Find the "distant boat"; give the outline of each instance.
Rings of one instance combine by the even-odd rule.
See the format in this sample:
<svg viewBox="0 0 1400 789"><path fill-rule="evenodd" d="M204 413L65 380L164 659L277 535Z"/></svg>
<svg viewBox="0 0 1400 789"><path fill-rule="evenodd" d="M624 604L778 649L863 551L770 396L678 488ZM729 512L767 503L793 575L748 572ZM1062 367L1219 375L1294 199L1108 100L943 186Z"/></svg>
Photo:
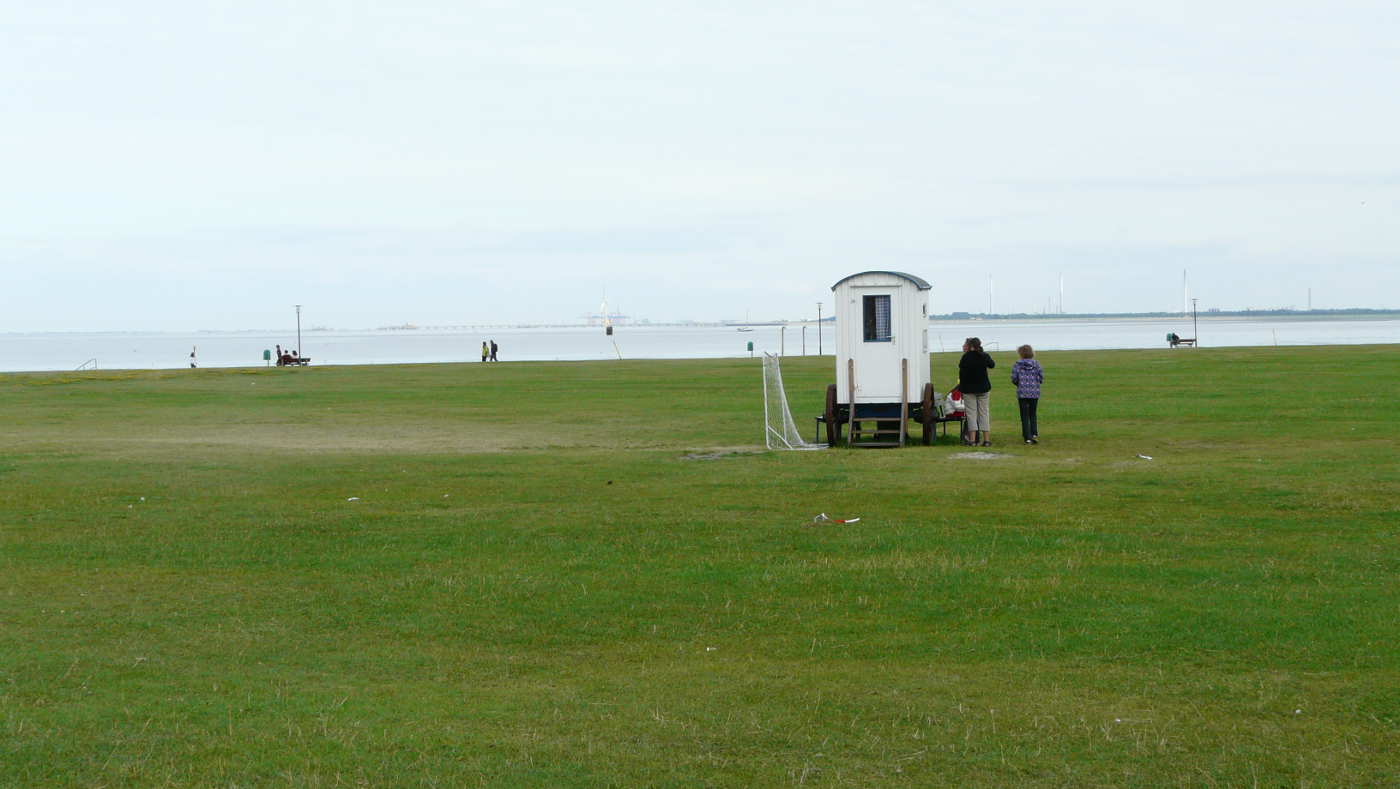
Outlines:
<svg viewBox="0 0 1400 789"><path fill-rule="evenodd" d="M738 332L751 332L754 330L751 328L745 327L736 328Z"/></svg>

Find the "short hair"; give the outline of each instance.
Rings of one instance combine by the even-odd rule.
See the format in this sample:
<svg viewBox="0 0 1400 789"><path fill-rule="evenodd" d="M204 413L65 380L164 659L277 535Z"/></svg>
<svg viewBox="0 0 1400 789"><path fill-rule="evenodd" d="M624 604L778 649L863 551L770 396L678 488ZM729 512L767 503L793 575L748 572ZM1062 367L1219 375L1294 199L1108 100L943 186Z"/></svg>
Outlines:
<svg viewBox="0 0 1400 789"><path fill-rule="evenodd" d="M976 350L982 350L982 344L980 338L976 337L969 337L965 339L965 344Z"/></svg>
<svg viewBox="0 0 1400 789"><path fill-rule="evenodd" d="M1020 357L1024 359L1029 359L1034 358L1034 349L1028 344L1023 344L1016 349Z"/></svg>

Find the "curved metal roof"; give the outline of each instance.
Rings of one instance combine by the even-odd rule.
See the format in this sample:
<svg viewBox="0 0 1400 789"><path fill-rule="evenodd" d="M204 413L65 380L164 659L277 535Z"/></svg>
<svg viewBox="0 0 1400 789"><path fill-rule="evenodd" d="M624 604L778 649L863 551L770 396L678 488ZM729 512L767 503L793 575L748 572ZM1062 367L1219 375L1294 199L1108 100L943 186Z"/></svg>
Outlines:
<svg viewBox="0 0 1400 789"><path fill-rule="evenodd" d="M867 271L850 275L839 280L830 287L833 291L843 283L853 278L869 274L886 274L906 279L915 284L919 290L931 290L931 285L922 278L903 272L878 270L876 271Z"/></svg>

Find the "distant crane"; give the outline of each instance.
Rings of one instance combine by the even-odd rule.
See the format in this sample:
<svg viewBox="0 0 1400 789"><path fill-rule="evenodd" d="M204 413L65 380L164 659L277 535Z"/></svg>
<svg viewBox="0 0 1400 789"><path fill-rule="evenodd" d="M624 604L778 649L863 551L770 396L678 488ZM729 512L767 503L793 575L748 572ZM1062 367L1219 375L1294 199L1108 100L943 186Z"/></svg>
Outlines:
<svg viewBox="0 0 1400 789"><path fill-rule="evenodd" d="M606 296L604 296L600 309L602 320L602 324L605 330L605 336L612 337L614 333L614 328L612 322L612 317L607 307ZM619 360L623 359L615 338L612 342L613 346Z"/></svg>
<svg viewBox="0 0 1400 789"><path fill-rule="evenodd" d="M604 309L598 312L585 313L579 316L588 326L605 326L609 324L620 325L631 321L632 317L616 311L611 311Z"/></svg>

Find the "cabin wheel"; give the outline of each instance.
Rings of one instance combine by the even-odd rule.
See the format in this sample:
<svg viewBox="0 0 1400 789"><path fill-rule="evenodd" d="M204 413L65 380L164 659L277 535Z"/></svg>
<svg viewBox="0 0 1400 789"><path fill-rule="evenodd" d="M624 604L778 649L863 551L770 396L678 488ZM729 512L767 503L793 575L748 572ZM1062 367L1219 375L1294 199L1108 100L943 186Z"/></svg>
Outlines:
<svg viewBox="0 0 1400 789"><path fill-rule="evenodd" d="M837 388L835 384L829 384L826 391L824 417L828 446L835 447L840 440L841 430L838 414L837 403Z"/></svg>
<svg viewBox="0 0 1400 789"><path fill-rule="evenodd" d="M933 383L924 384L920 406L920 418L922 425L922 444L930 445L934 437L934 432L936 428L936 408L934 400L935 394Z"/></svg>

